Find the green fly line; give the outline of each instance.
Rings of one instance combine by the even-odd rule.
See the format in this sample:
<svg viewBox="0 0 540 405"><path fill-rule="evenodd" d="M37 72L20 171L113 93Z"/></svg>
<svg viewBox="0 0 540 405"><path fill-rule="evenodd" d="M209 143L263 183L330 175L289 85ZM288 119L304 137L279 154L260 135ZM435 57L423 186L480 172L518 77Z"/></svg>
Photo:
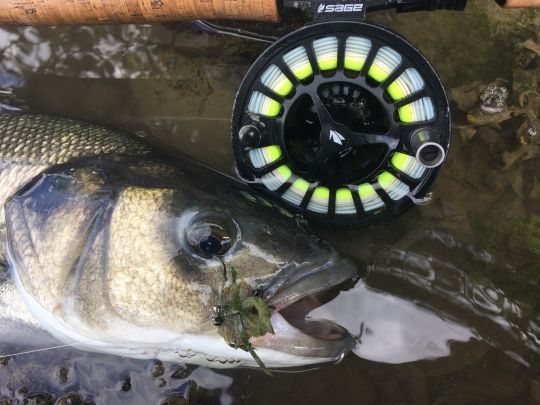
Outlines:
<svg viewBox="0 0 540 405"><path fill-rule="evenodd" d="M297 80L306 84L314 77L316 70L332 75L339 65L339 59L343 58L343 65L346 70L356 74L360 73L372 52L373 56L367 75L374 82L381 84L391 77L393 73L403 65L404 59L399 51L390 46L374 47L371 39L363 36L351 35L345 38L330 35L315 39L310 43L314 53L314 60L310 61L306 48L302 45L288 51L279 57L281 67L276 63L270 63L259 76L260 82L268 91L255 90L251 92L247 108L248 113L272 119L278 119L284 112L283 99L291 98L296 86L284 72L284 65ZM329 214L331 199L335 200L334 213L338 215L358 215L355 199L359 200L364 212L375 212L385 207L385 203L374 189L383 190L391 200L398 201L402 199L411 191L408 185L388 171L384 171L381 175L361 184L345 184L340 189L330 189L295 173L289 164L276 164L281 161L287 163L281 146L272 140L269 144L247 149L248 158L253 168L258 169L274 164L275 168L260 177L261 183L270 191L274 192L287 183L292 183L280 195L281 199L299 208L307 195L309 199L305 207L306 211L321 214ZM420 72L415 67L408 67L390 81L386 89L387 96L393 103L407 98L422 91L427 86ZM435 116L435 106L430 95L400 105L397 109L398 121L407 124L431 121ZM392 168L419 181L427 172L414 156L396 150L391 160ZM340 55L338 51L340 41L344 41L344 54ZM272 98L272 93L280 97ZM307 192L314 188L312 194ZM359 194L353 197L353 193Z"/></svg>

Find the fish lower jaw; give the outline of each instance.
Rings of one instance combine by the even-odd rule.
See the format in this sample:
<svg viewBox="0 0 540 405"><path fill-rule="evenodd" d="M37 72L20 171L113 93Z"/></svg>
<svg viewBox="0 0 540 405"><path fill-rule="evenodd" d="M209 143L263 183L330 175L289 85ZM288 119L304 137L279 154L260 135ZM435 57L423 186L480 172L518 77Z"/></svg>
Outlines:
<svg viewBox="0 0 540 405"><path fill-rule="evenodd" d="M287 357L296 359L298 365L304 365L339 361L347 353L351 350L353 341L349 333L344 330L340 326L328 321L322 320L317 321L313 320L307 321L315 324L328 325L339 329L339 336L318 336L315 334L311 334L293 324L280 312L274 311L271 318L272 326L274 330L274 334L267 333L266 335L249 339L254 348L262 359L261 353L266 350L275 352L277 348L281 348L280 357Z"/></svg>

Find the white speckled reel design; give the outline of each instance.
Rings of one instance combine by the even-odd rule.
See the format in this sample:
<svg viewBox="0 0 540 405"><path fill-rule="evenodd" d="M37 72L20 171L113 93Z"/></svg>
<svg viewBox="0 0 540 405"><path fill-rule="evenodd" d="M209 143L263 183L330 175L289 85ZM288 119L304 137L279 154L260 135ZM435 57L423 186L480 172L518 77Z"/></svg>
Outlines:
<svg viewBox="0 0 540 405"><path fill-rule="evenodd" d="M382 27L356 22L331 22L309 26L288 35L270 47L254 64L241 85L234 108L232 138L240 176L257 183L259 189L282 205L315 221L333 224L351 224L366 223L401 213L426 196L441 168L422 164L417 158L418 139L435 142L446 155L450 140L450 120L448 102L443 87L432 67L416 49L402 38ZM411 136L422 133L414 143Z"/></svg>

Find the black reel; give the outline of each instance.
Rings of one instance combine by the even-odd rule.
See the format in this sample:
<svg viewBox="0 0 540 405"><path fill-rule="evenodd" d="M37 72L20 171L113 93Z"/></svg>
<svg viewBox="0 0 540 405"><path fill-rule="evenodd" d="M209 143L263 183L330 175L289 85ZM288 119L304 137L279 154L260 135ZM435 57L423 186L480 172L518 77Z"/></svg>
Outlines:
<svg viewBox="0 0 540 405"><path fill-rule="evenodd" d="M257 60L247 74L239 90L234 107L232 126L233 145L240 175L254 184L272 200L313 221L330 224L362 224L397 215L425 199L444 162L450 141L450 118L448 100L436 72L418 50L401 37L385 28L361 22L330 21L307 26L288 35L269 47Z"/></svg>

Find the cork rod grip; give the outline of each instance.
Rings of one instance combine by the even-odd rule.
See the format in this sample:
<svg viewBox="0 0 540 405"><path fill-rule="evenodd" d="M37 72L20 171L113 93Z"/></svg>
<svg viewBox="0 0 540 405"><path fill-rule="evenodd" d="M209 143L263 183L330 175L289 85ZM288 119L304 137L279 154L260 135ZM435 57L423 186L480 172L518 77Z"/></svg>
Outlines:
<svg viewBox="0 0 540 405"><path fill-rule="evenodd" d="M192 19L237 19L267 21L274 22L280 20L275 0L0 0L0 24L7 25L71 25L113 23L134 23L159 22Z"/></svg>

